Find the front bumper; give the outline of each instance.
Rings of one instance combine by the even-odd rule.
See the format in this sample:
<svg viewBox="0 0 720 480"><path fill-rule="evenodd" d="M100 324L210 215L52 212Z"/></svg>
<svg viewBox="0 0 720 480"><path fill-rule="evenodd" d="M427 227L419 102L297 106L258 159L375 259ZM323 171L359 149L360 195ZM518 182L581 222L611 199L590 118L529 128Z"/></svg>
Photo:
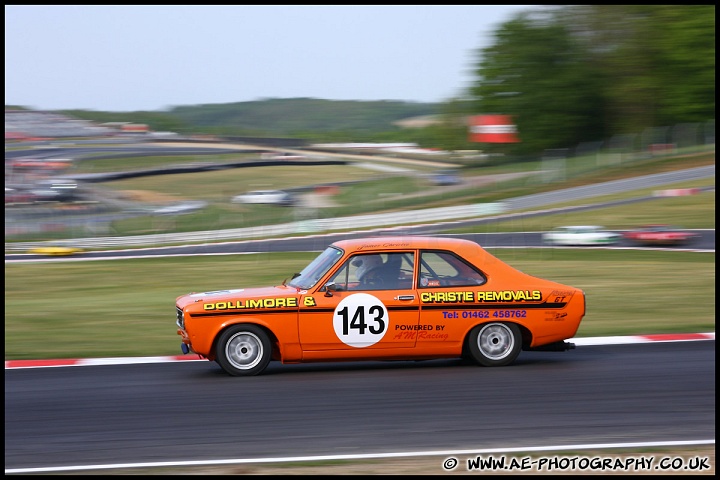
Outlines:
<svg viewBox="0 0 720 480"><path fill-rule="evenodd" d="M184 354L191 353L195 353L192 348L191 341L187 333L184 329L180 328L177 330L177 334L181 336L181 349Z"/></svg>

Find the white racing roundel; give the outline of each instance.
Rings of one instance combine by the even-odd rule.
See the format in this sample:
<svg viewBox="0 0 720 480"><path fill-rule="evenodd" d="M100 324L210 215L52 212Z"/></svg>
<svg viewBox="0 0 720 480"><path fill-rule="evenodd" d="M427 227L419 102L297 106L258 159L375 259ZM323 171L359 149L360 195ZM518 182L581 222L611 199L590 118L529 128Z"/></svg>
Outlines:
<svg viewBox="0 0 720 480"><path fill-rule="evenodd" d="M384 304L375 296L365 293L357 293L344 298L335 309L333 319L333 324L336 335L342 342L349 346L361 348L370 346L380 341L388 330L389 322L388 311Z"/></svg>

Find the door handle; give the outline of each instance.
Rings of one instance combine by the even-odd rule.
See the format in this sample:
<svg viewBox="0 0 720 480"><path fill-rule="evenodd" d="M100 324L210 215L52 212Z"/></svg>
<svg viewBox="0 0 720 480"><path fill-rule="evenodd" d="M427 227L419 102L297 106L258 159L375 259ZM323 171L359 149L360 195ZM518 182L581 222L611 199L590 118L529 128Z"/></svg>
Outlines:
<svg viewBox="0 0 720 480"><path fill-rule="evenodd" d="M414 300L416 296L412 295L401 295L395 298L397 300Z"/></svg>

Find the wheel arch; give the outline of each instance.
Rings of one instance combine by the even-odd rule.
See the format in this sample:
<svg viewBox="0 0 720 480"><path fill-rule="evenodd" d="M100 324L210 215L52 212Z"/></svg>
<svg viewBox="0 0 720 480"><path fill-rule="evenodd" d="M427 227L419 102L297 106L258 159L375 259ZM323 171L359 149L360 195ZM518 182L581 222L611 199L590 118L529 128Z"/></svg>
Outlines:
<svg viewBox="0 0 720 480"><path fill-rule="evenodd" d="M224 332L233 327L239 325L253 325L262 329L267 335L270 341L272 350L271 355L272 360L282 360L282 351L280 347L280 342L275 334L267 325L262 322L254 321L255 319L243 318L235 321L224 323L222 327L217 331L213 339L210 351L212 355L207 358L212 361L216 360L216 352L218 340Z"/></svg>
<svg viewBox="0 0 720 480"><path fill-rule="evenodd" d="M470 325L466 332L465 332L462 344L462 356L466 358L469 354L469 343L471 340L471 333L476 327L492 323L499 323L495 320L487 320ZM511 321L503 321L502 323L514 324L519 328L522 338L522 348L524 349L529 348L532 343L533 335L530 329L523 324Z"/></svg>
<svg viewBox="0 0 720 480"><path fill-rule="evenodd" d="M520 330L522 337L522 348L524 349L529 348L532 343L533 335L530 329L524 325L519 323L511 322L516 324Z"/></svg>

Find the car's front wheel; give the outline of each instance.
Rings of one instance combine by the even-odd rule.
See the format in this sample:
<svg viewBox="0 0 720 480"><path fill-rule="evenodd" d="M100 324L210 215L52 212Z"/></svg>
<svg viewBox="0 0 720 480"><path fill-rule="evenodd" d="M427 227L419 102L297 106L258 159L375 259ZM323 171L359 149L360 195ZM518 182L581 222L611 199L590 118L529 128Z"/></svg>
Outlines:
<svg viewBox="0 0 720 480"><path fill-rule="evenodd" d="M229 374L235 376L250 376L259 374L266 368L271 359L272 353L272 346L269 338L263 329L255 325L248 324L244 325L235 325L230 327L222 333L217 342L216 351L217 363Z"/></svg>
<svg viewBox="0 0 720 480"><path fill-rule="evenodd" d="M471 331L468 340L469 349L475 361L481 365L486 366L504 366L513 362L518 356L520 352L522 344L522 339L520 329L516 324L496 322L476 326Z"/></svg>

